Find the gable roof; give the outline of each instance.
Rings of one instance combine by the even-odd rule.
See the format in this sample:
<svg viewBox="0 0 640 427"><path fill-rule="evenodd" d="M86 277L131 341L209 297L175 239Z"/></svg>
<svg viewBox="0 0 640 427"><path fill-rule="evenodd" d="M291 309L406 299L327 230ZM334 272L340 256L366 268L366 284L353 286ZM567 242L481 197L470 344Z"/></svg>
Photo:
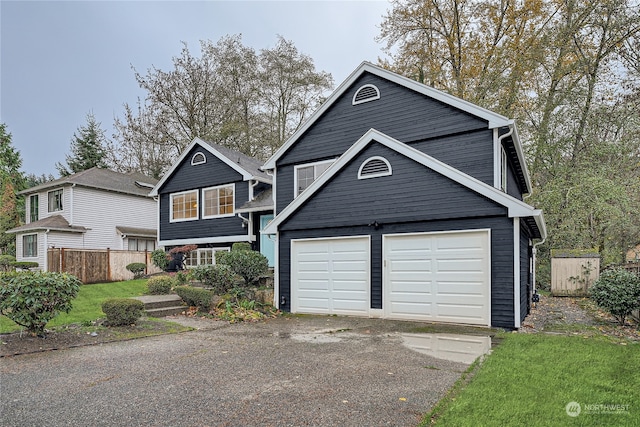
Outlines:
<svg viewBox="0 0 640 427"><path fill-rule="evenodd" d="M481 195L507 208L509 217L533 218L541 237L546 237L546 228L541 210L536 209L529 205L493 187L454 168L432 157L374 129L370 129L305 190L276 216L273 221L261 232L267 234L275 234L279 226L293 214L356 156L373 141L381 144L409 158Z"/></svg>
<svg viewBox="0 0 640 427"><path fill-rule="evenodd" d="M362 74L369 73L390 81L444 103L487 121L489 129L514 126L514 122L506 117L436 89L382 68L365 61L355 70L346 79L331 95L323 104L267 161L262 168L266 170L275 168L276 161L327 111Z"/></svg>
<svg viewBox="0 0 640 427"><path fill-rule="evenodd" d="M239 152L217 144L200 139L197 136L184 150L172 166L163 176L150 193L151 196L157 196L159 190L169 178L170 178L186 157L196 145L200 146L226 164L240 174L241 174L244 181L255 180L269 184L273 183L271 177L263 171L261 162L251 157Z"/></svg>
<svg viewBox="0 0 640 427"><path fill-rule="evenodd" d="M41 230L45 230L69 232L74 232L83 233L90 229L79 226L71 226L67 220L61 215L54 215L5 231L8 233L17 233Z"/></svg>
<svg viewBox="0 0 640 427"><path fill-rule="evenodd" d="M148 196L151 189L157 183L157 179L152 178L136 172L126 173L122 173L102 168L94 167L87 170L83 171L41 184L19 192L19 194L31 194L47 189L69 185L74 185L103 190L140 196Z"/></svg>

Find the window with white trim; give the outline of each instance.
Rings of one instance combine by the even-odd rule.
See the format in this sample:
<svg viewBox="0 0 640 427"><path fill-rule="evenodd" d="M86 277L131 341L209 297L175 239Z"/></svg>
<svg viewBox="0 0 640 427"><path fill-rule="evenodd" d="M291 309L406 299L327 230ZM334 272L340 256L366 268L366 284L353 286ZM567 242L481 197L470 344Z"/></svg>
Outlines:
<svg viewBox="0 0 640 427"><path fill-rule="evenodd" d="M192 220L198 219L198 190L193 190L189 191L176 193L170 195L170 221L174 222Z"/></svg>
<svg viewBox="0 0 640 427"><path fill-rule="evenodd" d="M329 160L310 164L300 165L295 167L295 195L296 197L312 184L320 175L330 167L334 160Z"/></svg>
<svg viewBox="0 0 640 427"><path fill-rule="evenodd" d="M223 251L227 252L231 251L229 247L222 247L220 248L200 248L190 252L190 253L185 255L184 264L185 268L191 268L195 267L199 265L215 265L215 253L219 251Z"/></svg>
<svg viewBox="0 0 640 427"><path fill-rule="evenodd" d="M358 171L358 179L363 179L379 177L392 175L392 169L390 164L385 158L377 156L369 158L362 163Z"/></svg>
<svg viewBox="0 0 640 427"><path fill-rule="evenodd" d="M358 89L354 95L352 101L352 105L356 105L380 99L380 92L378 88L374 85L370 84L365 84Z"/></svg>
<svg viewBox="0 0 640 427"><path fill-rule="evenodd" d="M22 236L23 243L23 258L33 258L38 256L37 241L37 234L30 234Z"/></svg>
<svg viewBox="0 0 640 427"><path fill-rule="evenodd" d="M63 210L63 189L56 189L58 190L48 191L48 212L54 212Z"/></svg>
<svg viewBox="0 0 640 427"><path fill-rule="evenodd" d="M155 250L155 243L157 242L153 239L129 238L128 239L128 250L133 251L147 251L151 252L151 251Z"/></svg>
<svg viewBox="0 0 640 427"><path fill-rule="evenodd" d="M30 212L29 219L30 217L30 222L33 222L38 221L39 217L39 195L35 194L37 195L31 195L29 199L29 208Z"/></svg>
<svg viewBox="0 0 640 427"><path fill-rule="evenodd" d="M206 158L204 154L200 152L196 152L193 156L191 160L191 165L197 165L206 163Z"/></svg>
<svg viewBox="0 0 640 427"><path fill-rule="evenodd" d="M225 216L229 216L234 214L234 184L229 185L214 187L203 189L203 209L202 218L211 218Z"/></svg>
<svg viewBox="0 0 640 427"><path fill-rule="evenodd" d="M502 148L501 146L501 187L502 191L507 192L507 187L508 173L507 175L508 167L508 163L506 151L503 146Z"/></svg>

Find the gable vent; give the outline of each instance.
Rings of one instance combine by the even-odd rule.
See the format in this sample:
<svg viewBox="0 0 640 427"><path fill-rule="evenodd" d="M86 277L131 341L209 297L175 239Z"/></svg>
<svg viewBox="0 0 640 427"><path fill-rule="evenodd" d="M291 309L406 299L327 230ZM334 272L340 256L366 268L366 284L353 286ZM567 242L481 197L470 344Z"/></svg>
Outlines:
<svg viewBox="0 0 640 427"><path fill-rule="evenodd" d="M390 163L384 158L376 156L377 157L372 157L364 161L360 167L358 173L358 179L364 179L392 175L392 169Z"/></svg>
<svg viewBox="0 0 640 427"><path fill-rule="evenodd" d="M198 152L194 154L191 160L191 165L197 165L206 163L206 158L204 154L200 152Z"/></svg>
<svg viewBox="0 0 640 427"><path fill-rule="evenodd" d="M352 102L352 105L355 105L371 101L376 100L380 98L380 93L377 87L370 84L366 84L359 88L354 95Z"/></svg>

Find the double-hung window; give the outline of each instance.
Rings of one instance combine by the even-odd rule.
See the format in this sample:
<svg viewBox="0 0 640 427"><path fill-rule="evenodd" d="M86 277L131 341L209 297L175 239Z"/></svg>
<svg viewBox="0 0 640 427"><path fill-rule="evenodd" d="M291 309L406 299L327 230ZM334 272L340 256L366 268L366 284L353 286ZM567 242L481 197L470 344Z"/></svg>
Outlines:
<svg viewBox="0 0 640 427"><path fill-rule="evenodd" d="M296 197L312 184L322 173L330 167L334 160L329 160L310 164L300 165L295 167L295 193Z"/></svg>
<svg viewBox="0 0 640 427"><path fill-rule="evenodd" d="M33 222L38 221L39 217L39 197L36 193L36 195L31 195L29 199L29 212L30 210L29 217L30 221L28 222Z"/></svg>
<svg viewBox="0 0 640 427"><path fill-rule="evenodd" d="M198 219L198 190L194 190L172 194L170 196L170 221L172 222L192 220Z"/></svg>
<svg viewBox="0 0 640 427"><path fill-rule="evenodd" d="M63 189L57 189L59 190L48 191L48 212L54 212L63 210Z"/></svg>
<svg viewBox="0 0 640 427"><path fill-rule="evenodd" d="M203 207L202 218L211 218L234 215L234 184L229 185L214 187L203 189Z"/></svg>
<svg viewBox="0 0 640 427"><path fill-rule="evenodd" d="M37 245L37 234L29 234L27 235L23 235L22 239L23 241L23 258L32 258L38 256Z"/></svg>

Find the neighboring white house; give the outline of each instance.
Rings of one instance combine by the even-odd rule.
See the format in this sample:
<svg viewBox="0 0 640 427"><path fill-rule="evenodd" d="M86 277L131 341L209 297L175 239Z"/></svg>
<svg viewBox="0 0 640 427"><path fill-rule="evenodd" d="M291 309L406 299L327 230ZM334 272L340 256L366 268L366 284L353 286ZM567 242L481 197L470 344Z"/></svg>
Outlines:
<svg viewBox="0 0 640 427"><path fill-rule="evenodd" d="M87 170L33 187L18 193L25 196L26 224L7 231L16 234L16 260L21 261L37 261L41 270L47 270L47 249L54 248L136 250L154 250L156 246L157 203L149 194L158 181L138 173L125 174L99 168L92 168Z"/></svg>

